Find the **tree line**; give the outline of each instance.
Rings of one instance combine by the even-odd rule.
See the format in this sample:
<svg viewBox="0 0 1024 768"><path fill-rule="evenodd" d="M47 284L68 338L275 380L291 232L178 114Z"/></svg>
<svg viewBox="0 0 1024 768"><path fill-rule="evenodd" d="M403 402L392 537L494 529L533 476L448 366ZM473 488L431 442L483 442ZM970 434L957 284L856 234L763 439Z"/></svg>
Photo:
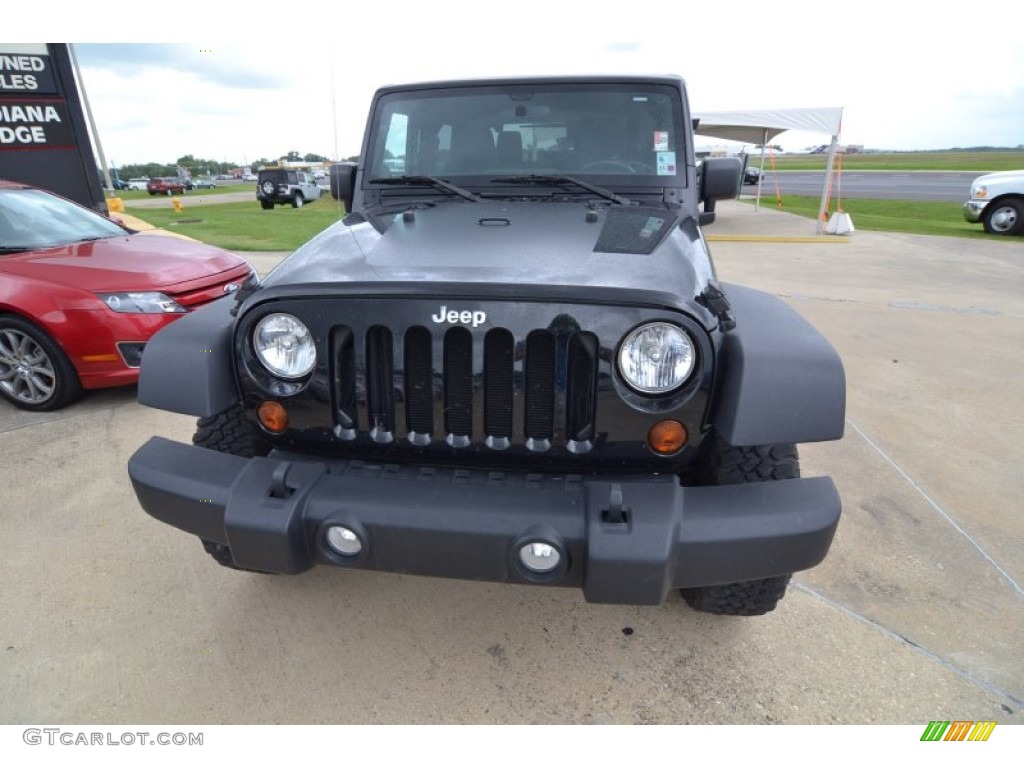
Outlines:
<svg viewBox="0 0 1024 768"><path fill-rule="evenodd" d="M111 175L126 181L131 178L178 176L178 168L185 168L192 177L218 176L229 173L246 165L242 163L199 158L189 154L178 158L173 164L155 162L128 164L119 166L111 165ZM290 162L330 162L330 158L314 153L301 154L296 151L290 151L276 158L259 158L248 163L249 167L254 169L275 165L282 160Z"/></svg>

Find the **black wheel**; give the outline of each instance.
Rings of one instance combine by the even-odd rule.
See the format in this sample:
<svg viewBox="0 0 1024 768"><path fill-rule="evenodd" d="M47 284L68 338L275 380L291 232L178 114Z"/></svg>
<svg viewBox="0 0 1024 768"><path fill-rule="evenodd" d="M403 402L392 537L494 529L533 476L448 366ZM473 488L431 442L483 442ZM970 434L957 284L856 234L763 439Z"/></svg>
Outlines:
<svg viewBox="0 0 1024 768"><path fill-rule="evenodd" d="M274 203L267 201L260 201L261 207L264 210L274 210Z"/></svg>
<svg viewBox="0 0 1024 768"><path fill-rule="evenodd" d="M198 419L197 428L192 439L193 445L224 453L247 458L267 455L272 448L252 423L244 417L241 407L236 405L212 416Z"/></svg>
<svg viewBox="0 0 1024 768"><path fill-rule="evenodd" d="M244 418L242 410L238 405L210 417L200 418L197 422L197 428L192 439L194 445L224 453L249 458L268 455L271 447L251 422ZM200 539L204 549L218 564L231 569L259 573L265 572L240 567L235 564L229 546L204 539Z"/></svg>
<svg viewBox="0 0 1024 768"><path fill-rule="evenodd" d="M714 444L702 458L698 477L701 485L726 485L788 479L800 478L799 457L795 444L787 444L741 447L735 447L717 438Z"/></svg>
<svg viewBox="0 0 1024 768"><path fill-rule="evenodd" d="M717 438L702 460L698 476L701 485L724 485L800 478L799 456L795 445L787 444L741 447L732 446ZM792 574L784 574L775 577L703 587L684 588L680 590L683 598L688 605L696 610L720 615L749 616L763 615L773 610L784 596Z"/></svg>
<svg viewBox="0 0 1024 768"><path fill-rule="evenodd" d="M984 228L987 233L1001 235L1019 235L1024 233L1024 201L1013 199L1008 199L992 203L986 207L983 220Z"/></svg>
<svg viewBox="0 0 1024 768"><path fill-rule="evenodd" d="M42 330L30 322L14 315L1 315L0 320L0 395L19 408L32 411L51 411L65 406L81 396L82 390L77 373L64 351Z"/></svg>
<svg viewBox="0 0 1024 768"><path fill-rule="evenodd" d="M298 192L296 192L292 199L292 208L301 208L304 204L304 198L302 194Z"/></svg>
<svg viewBox="0 0 1024 768"><path fill-rule="evenodd" d="M683 598L690 607L696 610L720 615L743 616L759 616L774 610L780 600L784 597L791 575L787 575L745 582L741 582L709 587L681 589Z"/></svg>
<svg viewBox="0 0 1024 768"><path fill-rule="evenodd" d="M265 195L272 195L276 189L274 182L270 180L267 180L263 182L261 187Z"/></svg>

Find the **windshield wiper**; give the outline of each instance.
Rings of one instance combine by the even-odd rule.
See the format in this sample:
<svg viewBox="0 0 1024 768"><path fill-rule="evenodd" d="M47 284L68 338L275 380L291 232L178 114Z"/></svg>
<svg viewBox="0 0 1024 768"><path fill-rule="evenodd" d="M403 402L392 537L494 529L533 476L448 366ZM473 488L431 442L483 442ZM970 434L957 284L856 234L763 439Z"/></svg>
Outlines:
<svg viewBox="0 0 1024 768"><path fill-rule="evenodd" d="M443 179L431 176L406 175L395 177L379 177L370 179L368 183L399 185L428 185L438 189L452 193L475 202L481 202L481 196L457 186Z"/></svg>
<svg viewBox="0 0 1024 768"><path fill-rule="evenodd" d="M532 174L528 175L507 176L491 179L492 183L526 184L545 185L557 185L572 184L612 201L622 205L631 205L632 201L611 191L570 176L556 175L541 175Z"/></svg>

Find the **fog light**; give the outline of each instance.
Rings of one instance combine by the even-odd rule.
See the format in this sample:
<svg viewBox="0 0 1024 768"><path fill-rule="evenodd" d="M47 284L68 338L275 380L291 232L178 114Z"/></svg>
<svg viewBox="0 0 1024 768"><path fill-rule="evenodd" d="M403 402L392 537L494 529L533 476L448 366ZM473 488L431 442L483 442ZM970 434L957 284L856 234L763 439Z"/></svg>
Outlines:
<svg viewBox="0 0 1024 768"><path fill-rule="evenodd" d="M666 420L656 423L648 432L648 444L653 451L661 455L671 455L682 449L687 440L687 431L682 423L672 420Z"/></svg>
<svg viewBox="0 0 1024 768"><path fill-rule="evenodd" d="M351 557L359 554L363 548L362 542L357 534L350 529L343 526L334 525L327 528L326 535L326 540L329 546L336 552L344 556Z"/></svg>
<svg viewBox="0 0 1024 768"><path fill-rule="evenodd" d="M279 403L272 401L265 401L259 405L257 413L260 424L269 431L275 433L282 433L288 428L289 422L288 414L285 408Z"/></svg>
<svg viewBox="0 0 1024 768"><path fill-rule="evenodd" d="M127 366L133 368L137 368L141 366L141 362L142 354L146 343L141 342L137 343L121 342L116 345L121 356Z"/></svg>
<svg viewBox="0 0 1024 768"><path fill-rule="evenodd" d="M557 569L561 561L561 555L557 548L544 542L537 541L525 545L519 549L519 557L522 564L529 571L540 574L549 573Z"/></svg>

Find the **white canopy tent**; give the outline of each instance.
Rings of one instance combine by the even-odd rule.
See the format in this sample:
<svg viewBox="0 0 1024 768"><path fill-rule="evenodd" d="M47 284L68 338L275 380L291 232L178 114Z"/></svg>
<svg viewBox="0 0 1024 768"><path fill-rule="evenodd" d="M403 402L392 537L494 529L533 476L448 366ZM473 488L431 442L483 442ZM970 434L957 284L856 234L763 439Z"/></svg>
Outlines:
<svg viewBox="0 0 1024 768"><path fill-rule="evenodd" d="M765 147L772 138L788 130L797 130L826 134L831 136L826 172L818 218L819 233L823 227L823 219L832 177L834 160L841 128L842 107L806 108L694 113L699 122L695 133L699 135L761 145L761 168L764 168ZM759 180L755 205L759 206L761 184Z"/></svg>

